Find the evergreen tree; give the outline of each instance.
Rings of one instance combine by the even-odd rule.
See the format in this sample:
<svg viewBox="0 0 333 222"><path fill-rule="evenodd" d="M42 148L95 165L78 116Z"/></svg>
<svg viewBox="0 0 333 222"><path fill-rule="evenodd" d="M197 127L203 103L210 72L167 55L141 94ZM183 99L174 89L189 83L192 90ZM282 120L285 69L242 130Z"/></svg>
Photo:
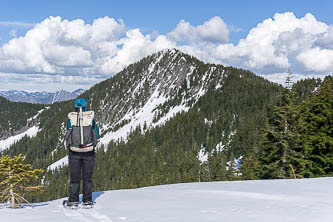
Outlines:
<svg viewBox="0 0 333 222"><path fill-rule="evenodd" d="M241 166L241 177L242 179L249 180L258 179L258 168L259 166L258 159L255 155L251 154L244 158L243 158Z"/></svg>
<svg viewBox="0 0 333 222"><path fill-rule="evenodd" d="M276 106L273 113L267 120L263 136L260 140L259 173L259 178L288 178L309 177L326 176L333 175L333 101L333 80L332 76L328 76L312 97L307 95L302 103L293 101L300 98L298 93L296 96L292 90L284 97L284 101L280 106Z"/></svg>
<svg viewBox="0 0 333 222"><path fill-rule="evenodd" d="M297 108L292 101L292 93L288 92L283 98L283 106L276 106L272 115L267 121L264 129L263 136L260 141L260 145L261 147L259 160L260 166L260 173L262 178L290 178L292 175L292 169L291 169L293 162L298 159L294 152L299 136L297 131L299 115Z"/></svg>
<svg viewBox="0 0 333 222"><path fill-rule="evenodd" d="M0 201L5 203L9 201L12 208L16 208L21 206L23 202L30 203L23 197L27 193L38 193L42 191L42 186L32 185L32 182L38 179L38 175L44 172L42 169L33 169L31 164L24 164L24 159L22 155L16 156L12 158L7 155L0 158L0 180L1 178L0 187Z"/></svg>
<svg viewBox="0 0 333 222"><path fill-rule="evenodd" d="M302 112L300 133L304 149L307 155L307 159L311 161L306 172L303 173L308 177L319 176L333 176L333 76L327 76L322 85L314 96L300 105L300 112Z"/></svg>

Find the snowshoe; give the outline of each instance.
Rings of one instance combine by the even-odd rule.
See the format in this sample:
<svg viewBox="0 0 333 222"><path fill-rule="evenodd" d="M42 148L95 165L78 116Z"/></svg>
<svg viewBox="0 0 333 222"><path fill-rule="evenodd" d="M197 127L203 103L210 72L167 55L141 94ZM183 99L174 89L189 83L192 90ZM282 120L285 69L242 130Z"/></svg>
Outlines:
<svg viewBox="0 0 333 222"><path fill-rule="evenodd" d="M81 205L81 209L82 208L86 209L93 208L96 203L97 202L89 201L85 201L87 202L83 202Z"/></svg>
<svg viewBox="0 0 333 222"><path fill-rule="evenodd" d="M63 202L63 206L68 209L78 209L79 205L79 203L77 202L69 202L68 200L64 200Z"/></svg>

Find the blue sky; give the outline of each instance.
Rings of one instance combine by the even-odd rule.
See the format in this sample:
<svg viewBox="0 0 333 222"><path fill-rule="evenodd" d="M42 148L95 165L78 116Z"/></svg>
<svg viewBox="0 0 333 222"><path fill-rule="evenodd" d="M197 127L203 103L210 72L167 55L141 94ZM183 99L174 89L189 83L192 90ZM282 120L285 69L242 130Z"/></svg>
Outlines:
<svg viewBox="0 0 333 222"><path fill-rule="evenodd" d="M219 63L249 69L274 81L278 82L285 78L282 74L290 65L299 78L315 75L322 77L333 72L329 57L333 54L332 14L333 1L296 0L292 1L281 0L275 1L252 0L216 1L211 0L201 1L149 1L63 0L50 1L34 0L1 0L0 27L0 79L1 77L0 90L20 89L33 90L39 85L49 85L39 88L50 91L61 89L73 90L78 87L89 88L92 83L96 83L115 74L128 64L163 48L176 47L205 61ZM97 46L89 49L82 43L77 43L80 39L73 39L71 49L64 48L65 43L60 43L62 38L54 39L49 36L55 34L51 24L58 24L56 33L70 33L71 25L64 27L65 24L80 20L88 32L99 34L102 30L90 30L89 26L99 19L101 26L105 25L114 32L102 34L107 36L103 41L99 39L89 43ZM272 34L272 38L267 38L269 45L263 47L272 46L273 54L269 55L250 47L260 41L263 34L268 35ZM60 58L62 53L77 52L71 56L87 55L70 61ZM109 47L109 51L96 50L98 44ZM139 41L144 42L134 50L127 48ZM311 56L322 58L319 65L311 60ZM273 55L279 55L271 60L263 60L262 56L268 58ZM108 53L110 57L103 57L95 53ZM143 51L139 48L146 48L149 44L149 50ZM182 30L189 32L192 36L187 36ZM82 31L82 26L74 26ZM109 64L104 61L115 60ZM68 84L68 78L74 84ZM289 27L284 21L293 25ZM277 31L279 36L273 36ZM35 25L43 26L38 29ZM249 48L244 51L244 46ZM213 52L213 48L219 49Z"/></svg>
<svg viewBox="0 0 333 222"><path fill-rule="evenodd" d="M278 12L285 12L292 11L297 17L301 17L308 13L313 14L318 20L329 24L333 24L333 1L329 0L281 0L277 1L257 0L204 0L206 1L198 0L186 1L176 0L161 1L151 0L133 1L125 0L58 0L54 1L36 0L1 0L1 5L0 22L21 22L31 24L40 22L50 16L60 16L65 19L83 19L88 23L92 23L94 19L106 16L123 19L129 28L139 28L144 32L151 32L157 30L162 33L166 33L175 27L181 19L188 21L195 25L201 24L205 21L214 16L219 16L226 22L244 31L232 34L232 42L237 42L240 37L245 37L249 30L265 19L271 17ZM1 39L1 45L11 38L10 32L15 26L0 27ZM16 27L20 34L24 34L28 27Z"/></svg>

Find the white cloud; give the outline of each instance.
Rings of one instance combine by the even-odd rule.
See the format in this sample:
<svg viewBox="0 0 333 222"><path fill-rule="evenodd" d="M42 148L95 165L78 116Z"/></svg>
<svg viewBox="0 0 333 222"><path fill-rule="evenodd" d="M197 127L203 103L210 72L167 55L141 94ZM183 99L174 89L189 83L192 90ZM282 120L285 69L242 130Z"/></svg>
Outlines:
<svg viewBox="0 0 333 222"><path fill-rule="evenodd" d="M312 48L308 50L303 52L296 56L296 59L304 64L307 70L311 71L315 70L316 71L333 71L333 50L327 49L322 49L318 47L314 48Z"/></svg>
<svg viewBox="0 0 333 222"><path fill-rule="evenodd" d="M56 75L34 74L24 74L26 75L12 73L6 74L0 73L1 84L0 90L4 91L16 89L27 91L42 91L55 92L60 89L71 91L81 88L85 89L89 89L93 85L105 79L107 76L101 76L97 75L91 76L72 76Z"/></svg>
<svg viewBox="0 0 333 222"><path fill-rule="evenodd" d="M107 17L96 19L92 25L86 24L80 19L71 21L63 20L59 17L50 17L38 24L32 29L28 31L24 37L15 38L11 40L0 49L0 71L4 72L29 73L55 73L66 74L66 68L69 67L73 68L82 67L76 70L79 73L85 73L84 67L95 68L95 74L99 67L94 67L95 62L100 56L112 54L112 47L102 47L113 41L116 41L120 35L124 32L125 26L121 20L117 21L112 18Z"/></svg>
<svg viewBox="0 0 333 222"><path fill-rule="evenodd" d="M285 73L279 73L263 74L259 75L270 81L286 86L286 83L285 83L288 76L288 73L284 72ZM309 78L313 78L318 79L318 78L323 80L325 77L325 75L323 74L313 74L307 75L295 73L292 74L293 78L291 79L292 81L292 83L296 83L298 81L302 79Z"/></svg>
<svg viewBox="0 0 333 222"><path fill-rule="evenodd" d="M296 57L304 52L306 55L308 50L313 48L313 44L319 36L324 37L330 27L324 23L317 21L314 16L308 13L304 17L299 19L292 13L289 12L280 14L278 13L274 15L273 19L269 18L258 24L255 28L251 29L249 33L245 39L241 39L237 45L229 44L220 44L217 48L215 55L222 62L234 65L239 65L243 67L253 69L258 71L263 70L266 68L272 69L272 71L287 69L290 65L290 57ZM313 67L312 71L330 71L323 68ZM304 65L306 62L302 56L297 60Z"/></svg>
<svg viewBox="0 0 333 222"><path fill-rule="evenodd" d="M215 16L203 24L196 27L191 25L190 23L183 20L182 19L177 26L172 32L168 33L168 37L174 41L178 42L181 41L187 41L191 43L209 42L218 43L224 43L228 41L229 35L229 30L227 26L223 20L219 16Z"/></svg>
<svg viewBox="0 0 333 222"><path fill-rule="evenodd" d="M39 84L43 81L48 82L56 82L67 89L70 87L64 79L71 78L71 83L84 85L91 84L111 76L120 71L126 66L148 55L166 48L177 48L207 62L219 63L249 69L258 73L273 73L284 72L293 64L292 70L298 73L312 73L320 75L333 71L333 26L317 21L313 15L307 13L303 18L298 18L292 12L278 13L271 18L266 19L250 30L247 36L236 44L232 44L228 42L230 32L237 31L232 25L227 26L225 22L217 15L197 27L182 19L175 28L165 35L160 34L156 31L151 34L144 34L137 28L127 29L123 21L108 17L99 18L88 24L80 19L70 21L59 17L50 17L35 25L22 37L14 37L0 48L0 73L12 76L13 80L8 77L5 81L17 84L20 78L22 82L29 80ZM278 80L275 73L271 80ZM95 75L101 74L102 78Z"/></svg>
<svg viewBox="0 0 333 222"><path fill-rule="evenodd" d="M143 35L139 29L126 30L125 26L123 21L107 17L97 19L91 24L85 24L83 20L78 19L73 21L63 20L59 17L49 17L27 32L24 37L14 38L0 48L0 72L23 73L36 73L57 74L70 75L74 74L89 75L99 73L112 75L120 71L126 66L148 55L163 49L168 48L176 47L176 44L162 35L158 36L153 40L150 35Z"/></svg>
<svg viewBox="0 0 333 222"><path fill-rule="evenodd" d="M0 26L15 27L28 27L26 28L32 27L36 24L32 23L23 22L13 21L0 21Z"/></svg>

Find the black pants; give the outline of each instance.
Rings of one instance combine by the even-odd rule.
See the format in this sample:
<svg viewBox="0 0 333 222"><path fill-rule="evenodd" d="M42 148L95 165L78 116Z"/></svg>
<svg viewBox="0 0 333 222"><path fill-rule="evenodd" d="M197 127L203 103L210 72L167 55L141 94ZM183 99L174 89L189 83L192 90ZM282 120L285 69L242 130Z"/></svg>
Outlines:
<svg viewBox="0 0 333 222"><path fill-rule="evenodd" d="M70 187L69 202L79 202L80 181L83 180L83 202L92 201L92 176L94 167L95 159L95 151L82 153L77 152L69 151L69 160L70 180Z"/></svg>

